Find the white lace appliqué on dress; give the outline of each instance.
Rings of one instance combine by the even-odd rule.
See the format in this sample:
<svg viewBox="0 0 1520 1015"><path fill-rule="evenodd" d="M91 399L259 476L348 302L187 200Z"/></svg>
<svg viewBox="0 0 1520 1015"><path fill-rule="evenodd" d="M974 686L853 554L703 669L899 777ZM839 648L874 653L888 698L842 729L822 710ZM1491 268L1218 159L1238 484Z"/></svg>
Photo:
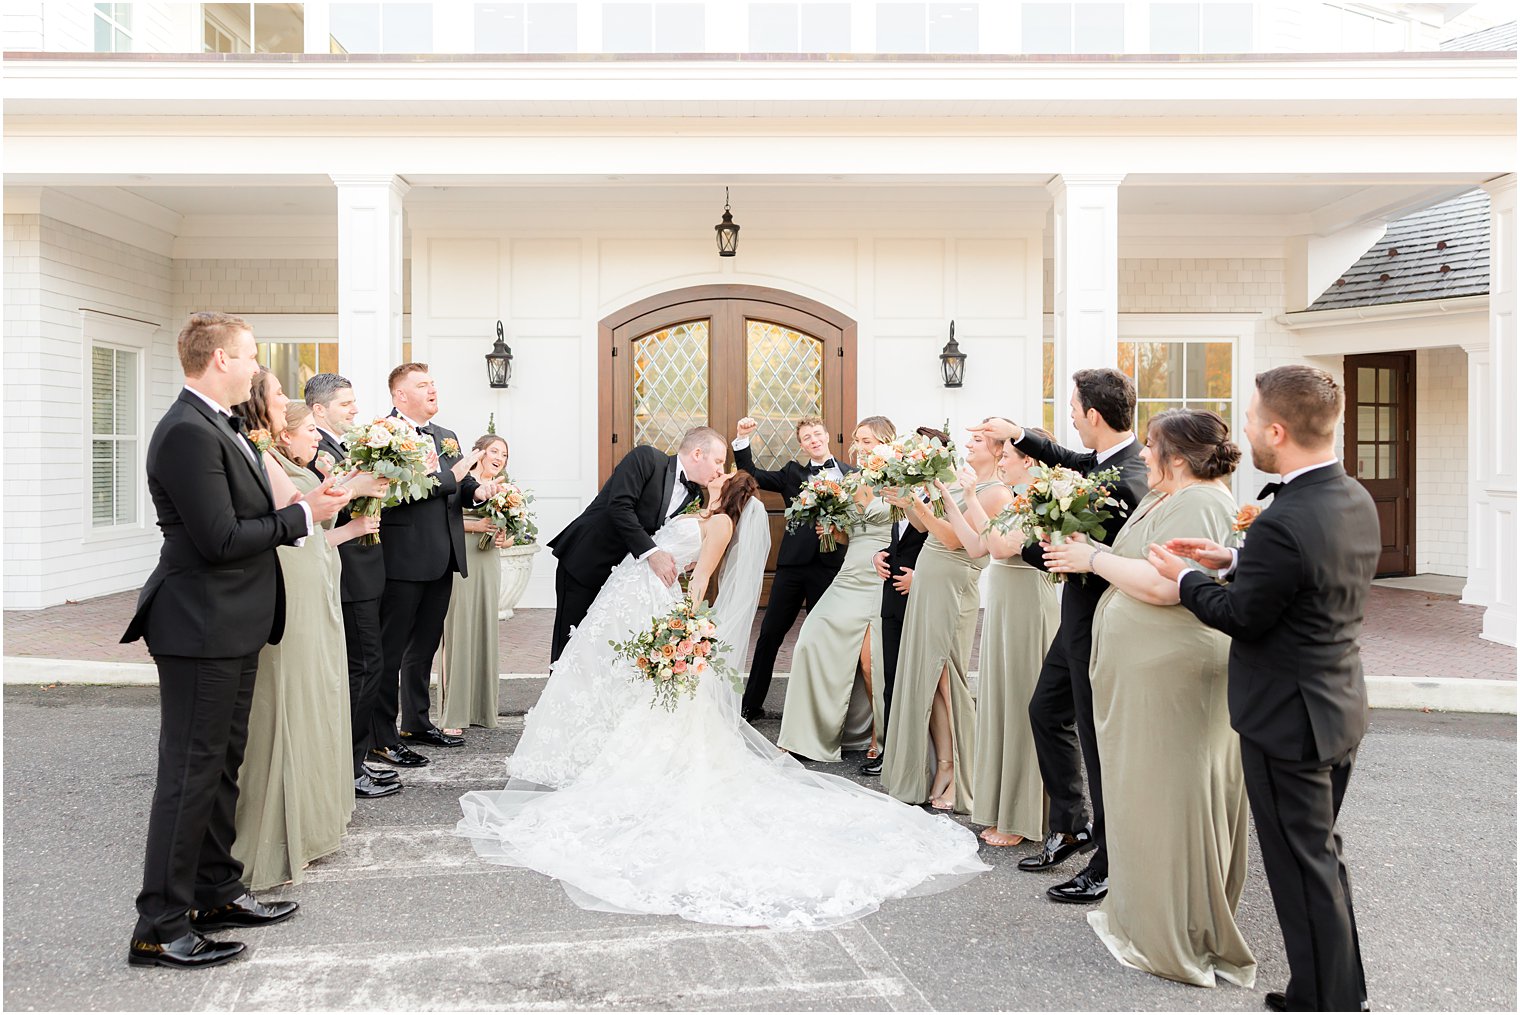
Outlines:
<svg viewBox="0 0 1520 1015"><path fill-rule="evenodd" d="M733 691L722 678L708 679L673 711L651 707L649 690L613 657L608 641L621 639L667 609L680 592L665 588L646 565L628 558L614 572L556 666L512 762L513 782L503 791L466 793L457 832L472 839L478 855L492 862L530 868L561 880L574 902L588 909L678 916L703 923L794 929L824 928L869 914L887 899L948 889L989 868L978 860L976 836L946 817L927 813L837 777L810 772L739 720ZM654 536L683 566L695 559L701 537L695 518L677 518ZM730 661L739 666L744 647L734 648Z"/></svg>

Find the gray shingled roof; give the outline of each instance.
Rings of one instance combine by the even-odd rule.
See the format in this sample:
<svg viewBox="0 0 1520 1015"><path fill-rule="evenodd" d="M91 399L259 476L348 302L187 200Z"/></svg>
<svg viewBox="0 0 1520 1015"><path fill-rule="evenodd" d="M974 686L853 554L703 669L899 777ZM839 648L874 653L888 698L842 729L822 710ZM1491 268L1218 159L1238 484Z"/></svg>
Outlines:
<svg viewBox="0 0 1520 1015"><path fill-rule="evenodd" d="M1384 236L1306 309L1311 311L1349 307L1410 302L1485 294L1489 293L1489 197L1481 188L1391 222Z"/></svg>
<svg viewBox="0 0 1520 1015"><path fill-rule="evenodd" d="M1512 21L1507 23L1496 25L1447 40L1440 44L1440 49L1446 51L1477 51L1492 52L1516 50L1516 22Z"/></svg>

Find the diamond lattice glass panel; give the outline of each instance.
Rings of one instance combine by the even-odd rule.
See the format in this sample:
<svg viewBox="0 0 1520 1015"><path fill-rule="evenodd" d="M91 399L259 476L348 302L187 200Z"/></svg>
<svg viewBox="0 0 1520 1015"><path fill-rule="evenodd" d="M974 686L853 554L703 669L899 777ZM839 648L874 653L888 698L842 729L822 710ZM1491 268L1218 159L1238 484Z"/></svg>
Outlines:
<svg viewBox="0 0 1520 1015"><path fill-rule="evenodd" d="M823 416L823 342L815 337L771 322L746 320L747 377L747 413L760 424L751 441L755 462L762 468L775 470L797 453L795 421L802 416Z"/></svg>
<svg viewBox="0 0 1520 1015"><path fill-rule="evenodd" d="M700 320L681 323L638 338L632 343L634 444L650 444L670 454L675 452L684 433L690 428L708 425L710 396L709 365L709 321Z"/></svg>

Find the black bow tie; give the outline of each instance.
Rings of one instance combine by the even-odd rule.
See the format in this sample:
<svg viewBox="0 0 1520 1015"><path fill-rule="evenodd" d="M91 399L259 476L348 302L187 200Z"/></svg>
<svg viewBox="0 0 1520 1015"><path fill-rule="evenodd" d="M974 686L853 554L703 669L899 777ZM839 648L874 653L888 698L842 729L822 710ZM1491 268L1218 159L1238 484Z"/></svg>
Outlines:
<svg viewBox="0 0 1520 1015"><path fill-rule="evenodd" d="M1283 489L1285 484L1280 482L1269 483L1262 487L1257 496L1258 501L1276 494Z"/></svg>
<svg viewBox="0 0 1520 1015"><path fill-rule="evenodd" d="M808 470L810 475L815 475L827 469L835 467L834 459L830 458L821 464L808 464Z"/></svg>
<svg viewBox="0 0 1520 1015"><path fill-rule="evenodd" d="M228 425L235 434L242 433L246 430L246 422L243 417L236 415L230 415L226 417Z"/></svg>
<svg viewBox="0 0 1520 1015"><path fill-rule="evenodd" d="M432 437L434 432L431 424L424 424L416 428L418 432Z"/></svg>

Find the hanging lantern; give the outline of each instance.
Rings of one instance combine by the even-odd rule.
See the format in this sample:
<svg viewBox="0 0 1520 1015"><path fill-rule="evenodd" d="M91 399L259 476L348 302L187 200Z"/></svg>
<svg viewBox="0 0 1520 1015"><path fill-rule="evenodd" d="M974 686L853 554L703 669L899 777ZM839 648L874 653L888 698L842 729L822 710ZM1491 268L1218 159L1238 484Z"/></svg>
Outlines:
<svg viewBox="0 0 1520 1015"><path fill-rule="evenodd" d="M728 188L725 188L725 207L721 222L715 227L716 237L719 255L725 257L735 257L740 226L734 222L730 210Z"/></svg>
<svg viewBox="0 0 1520 1015"><path fill-rule="evenodd" d="M943 383L946 388L959 388L963 386L965 368L966 354L961 352L955 338L955 325L952 319L949 331L949 338L940 355Z"/></svg>
<svg viewBox="0 0 1520 1015"><path fill-rule="evenodd" d="M496 338L492 352L485 355L489 383L492 388L507 389L512 371L512 352L504 340L504 329L500 319L496 326Z"/></svg>

